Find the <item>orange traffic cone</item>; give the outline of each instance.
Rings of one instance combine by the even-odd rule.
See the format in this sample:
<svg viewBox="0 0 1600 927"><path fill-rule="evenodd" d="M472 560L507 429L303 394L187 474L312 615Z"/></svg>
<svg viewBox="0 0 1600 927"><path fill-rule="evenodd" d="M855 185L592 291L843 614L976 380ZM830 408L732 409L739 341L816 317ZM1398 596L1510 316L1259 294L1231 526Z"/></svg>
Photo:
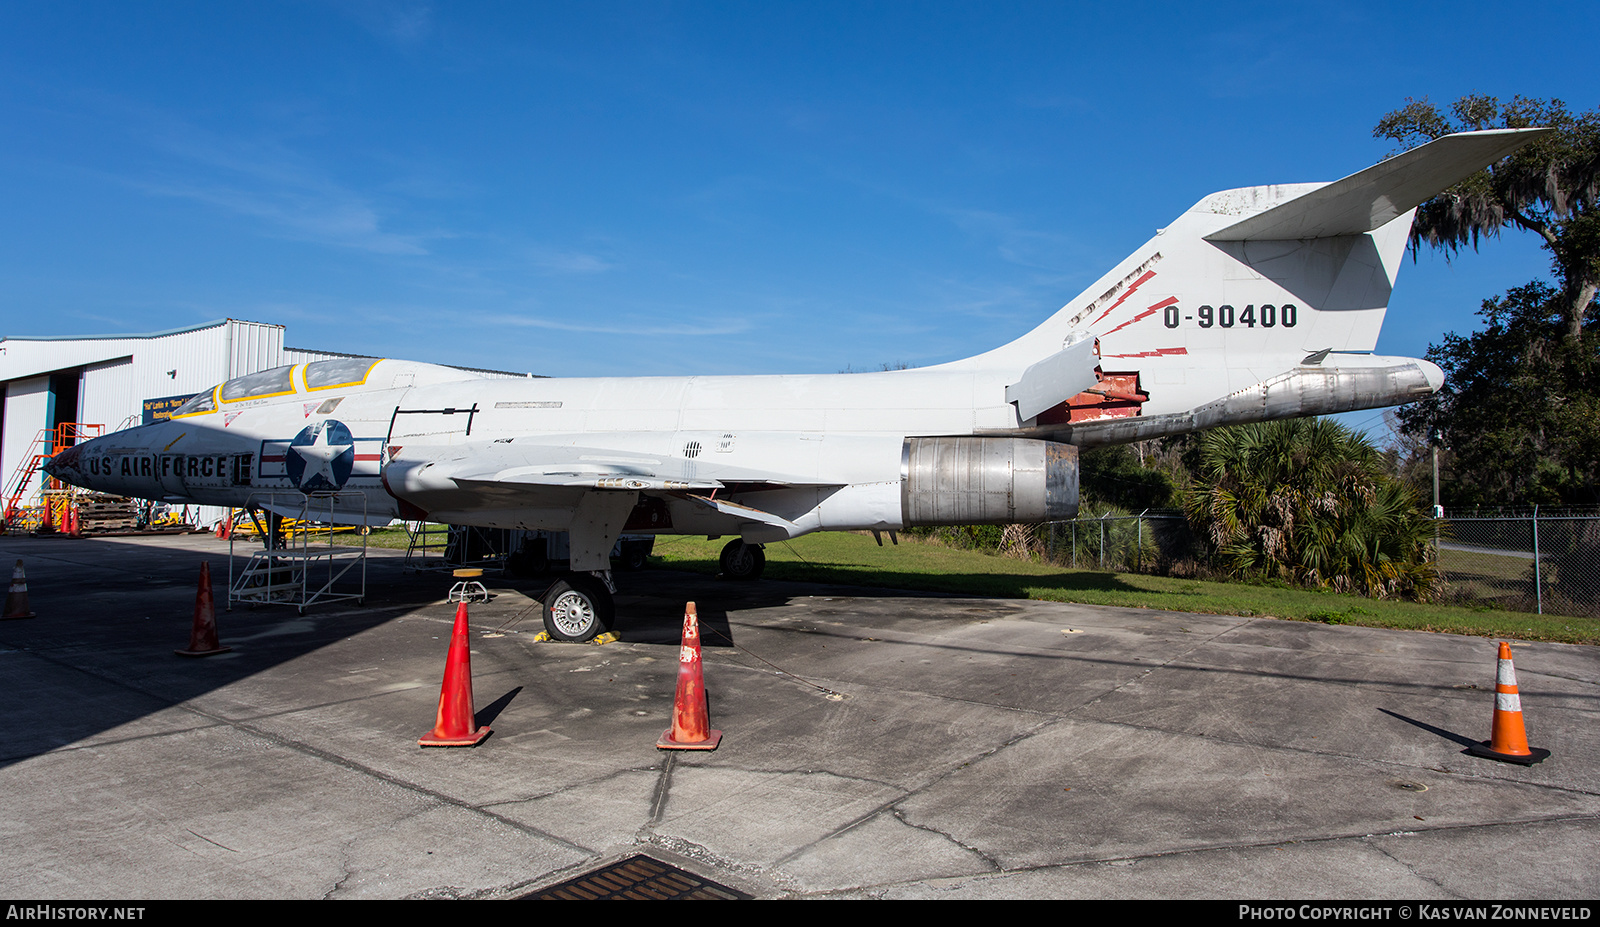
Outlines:
<svg viewBox="0 0 1600 927"><path fill-rule="evenodd" d="M1501 641L1499 649L1495 707L1492 722L1491 741L1472 745L1466 752L1471 755L1524 765L1531 765L1539 762L1550 755L1550 751L1529 747L1522 715L1511 651L1508 643Z"/></svg>
<svg viewBox="0 0 1600 927"><path fill-rule="evenodd" d="M11 583L5 602L3 619L22 619L35 617L29 606L26 579L22 561L20 557L16 562Z"/></svg>
<svg viewBox="0 0 1600 927"><path fill-rule="evenodd" d="M720 730L709 730L708 699L704 684L696 606L691 602L686 605L679 659L679 668L672 725L657 742L658 749L714 750L719 744L722 734Z"/></svg>
<svg viewBox="0 0 1600 927"><path fill-rule="evenodd" d="M468 637L468 611L466 602L458 604L441 690L435 728L417 741L422 746L475 746L492 732L488 725L474 730L475 713L470 664L470 647Z"/></svg>
<svg viewBox="0 0 1600 927"><path fill-rule="evenodd" d="M174 651L178 656L199 657L229 652L231 648L220 645L215 619L214 602L209 567L209 562L202 562L192 625L191 638L188 649Z"/></svg>

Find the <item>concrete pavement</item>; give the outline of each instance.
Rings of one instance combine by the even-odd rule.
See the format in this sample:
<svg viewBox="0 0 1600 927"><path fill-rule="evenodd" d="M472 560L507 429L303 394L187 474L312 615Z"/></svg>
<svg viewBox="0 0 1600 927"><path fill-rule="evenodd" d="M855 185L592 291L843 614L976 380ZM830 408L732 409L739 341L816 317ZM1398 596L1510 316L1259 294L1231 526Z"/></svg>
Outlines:
<svg viewBox="0 0 1600 927"><path fill-rule="evenodd" d="M1600 891L1600 649L1524 643L1513 647L1531 742L1554 756L1528 769L1469 757L1463 747L1489 736L1496 644L1484 639L1269 620L769 582L742 584L665 570L621 575L619 642L603 646L537 643L539 584L489 583L497 598L471 610L475 704L495 733L477 749L419 749L415 740L432 726L454 608L443 601L449 577L403 575L397 552L373 551L368 605L218 610L221 638L234 652L193 661L172 655L187 642L200 560L209 558L221 603L227 544L205 536L82 540L0 537L0 563L25 560L35 619L0 622L0 841L0 889L9 897L73 899L516 897L638 852L756 897L1584 899ZM715 753L660 753L653 745L669 721L683 603L693 599L701 615L712 726L726 733Z"/></svg>

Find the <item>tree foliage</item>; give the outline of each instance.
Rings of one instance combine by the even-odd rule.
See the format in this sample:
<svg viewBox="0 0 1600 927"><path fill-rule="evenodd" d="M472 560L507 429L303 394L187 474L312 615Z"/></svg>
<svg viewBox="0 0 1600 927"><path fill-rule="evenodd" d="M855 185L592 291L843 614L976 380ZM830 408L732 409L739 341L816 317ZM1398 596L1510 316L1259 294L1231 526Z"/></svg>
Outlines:
<svg viewBox="0 0 1600 927"><path fill-rule="evenodd" d="M1084 505L1101 504L1115 505L1133 512L1175 505L1176 486L1171 476L1162 470L1144 465L1129 445L1112 445L1085 449L1080 454L1080 491Z"/></svg>
<svg viewBox="0 0 1600 927"><path fill-rule="evenodd" d="M1486 327L1469 335L1449 334L1426 355L1447 373L1444 389L1398 413L1405 431L1414 438L1441 433L1449 469L1444 485L1447 503L1592 503L1600 500L1596 468L1600 450L1600 321L1595 300L1600 268L1600 111L1573 115L1561 101L1517 97L1505 104L1493 97L1475 94L1458 99L1445 114L1426 100L1412 101L1381 119L1373 133L1410 146L1454 131L1545 126L1555 130L1419 206L1412 232L1411 248L1439 247L1451 255L1509 226L1538 234L1552 258L1555 285L1535 281L1482 303Z"/></svg>
<svg viewBox="0 0 1600 927"><path fill-rule="evenodd" d="M1485 301L1480 311L1486 327L1467 336L1447 334L1442 345L1432 345L1426 357L1445 370L1445 384L1437 394L1399 409L1398 417L1406 433L1423 436L1438 428L1446 454L1445 502L1454 505L1499 503L1600 504L1600 326L1589 322L1576 341L1559 336L1564 324L1561 295L1548 284L1534 282Z"/></svg>
<svg viewBox="0 0 1600 927"><path fill-rule="evenodd" d="M1504 104L1492 96L1470 94L1453 103L1447 116L1426 99L1406 99L1406 104L1378 121L1373 138L1388 138L1408 147L1459 131L1545 126L1554 130L1422 204L1411 227L1411 248L1434 247L1453 253L1511 225L1540 236L1562 288L1562 335L1575 340L1595 306L1595 292L1600 278L1600 109L1574 116L1559 99L1515 98Z"/></svg>
<svg viewBox="0 0 1600 927"><path fill-rule="evenodd" d="M1561 286L1562 335L1576 341L1586 318L1593 315L1600 270L1600 174L1600 110L1573 115L1562 101L1516 97L1504 104L1494 97L1472 94L1455 101L1448 116L1426 100L1407 99L1405 106L1386 115L1373 130L1374 137L1389 138L1407 148L1454 132L1502 128L1548 127L1555 130L1420 205L1413 225L1411 243L1414 252L1425 246L1441 248L1452 254L1469 243L1475 250L1483 236L1495 237L1507 225L1536 233L1552 256L1552 265Z"/></svg>
<svg viewBox="0 0 1600 927"><path fill-rule="evenodd" d="M1327 419L1293 419L1210 430L1199 439L1197 480L1185 497L1185 509L1192 526L1209 541L1223 567L1240 576L1274 577L1377 597L1400 596L1427 600L1436 585L1437 571L1429 555L1435 524L1421 512L1419 498L1412 489L1386 475L1387 460L1361 436Z"/></svg>

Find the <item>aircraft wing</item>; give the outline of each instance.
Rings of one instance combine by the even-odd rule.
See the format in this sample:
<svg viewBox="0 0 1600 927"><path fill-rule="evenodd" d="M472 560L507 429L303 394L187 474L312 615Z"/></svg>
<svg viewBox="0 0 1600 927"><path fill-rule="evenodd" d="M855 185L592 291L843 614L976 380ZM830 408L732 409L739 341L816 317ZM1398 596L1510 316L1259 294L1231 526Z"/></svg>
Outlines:
<svg viewBox="0 0 1600 927"><path fill-rule="evenodd" d="M444 478L459 484L494 485L513 492L537 492L543 489L628 490L651 492L707 492L729 488L730 484L756 483L774 486L819 485L815 480L744 467L720 466L677 455L603 447L556 444L544 435L537 438L501 440L486 446L426 446L404 445L391 450L390 466L404 466L418 473L427 472L430 483Z"/></svg>
<svg viewBox="0 0 1600 927"><path fill-rule="evenodd" d="M687 519L707 526L708 533L740 533L744 526L759 526L764 535L797 536L805 531L781 514L752 505L749 497L767 495L758 491L837 488L840 484L759 469L716 464L672 454L642 452L614 447L574 446L543 436L468 446L393 446L383 476L392 495L416 508L407 516L466 521L464 514L506 526L550 527L571 524L576 545L584 523L592 527L595 548L607 550L647 496L665 501L674 523ZM739 493L739 502L727 497Z"/></svg>

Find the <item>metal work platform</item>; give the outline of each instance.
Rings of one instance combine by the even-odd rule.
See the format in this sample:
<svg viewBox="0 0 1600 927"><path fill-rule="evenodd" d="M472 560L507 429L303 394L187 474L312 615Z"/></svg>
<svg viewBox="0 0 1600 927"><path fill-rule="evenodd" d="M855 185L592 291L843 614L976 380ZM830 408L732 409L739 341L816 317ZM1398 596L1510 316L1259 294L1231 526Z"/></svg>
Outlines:
<svg viewBox="0 0 1600 927"><path fill-rule="evenodd" d="M477 568L486 573L503 573L518 537L530 533L510 530L417 521L406 523L409 543L405 559L405 570L417 573L448 573L463 568Z"/></svg>
<svg viewBox="0 0 1600 927"><path fill-rule="evenodd" d="M239 574L234 575L234 545L237 532L230 533L228 603L230 610L234 603L293 605L302 615L308 606L334 601L351 600L364 604L366 596L367 557L365 496L360 493L305 493L277 491L252 494L247 501L247 510L268 512L269 525L279 525L278 530L263 531L264 549L254 552ZM358 501L361 508L360 546L334 544L335 508L340 501Z"/></svg>

